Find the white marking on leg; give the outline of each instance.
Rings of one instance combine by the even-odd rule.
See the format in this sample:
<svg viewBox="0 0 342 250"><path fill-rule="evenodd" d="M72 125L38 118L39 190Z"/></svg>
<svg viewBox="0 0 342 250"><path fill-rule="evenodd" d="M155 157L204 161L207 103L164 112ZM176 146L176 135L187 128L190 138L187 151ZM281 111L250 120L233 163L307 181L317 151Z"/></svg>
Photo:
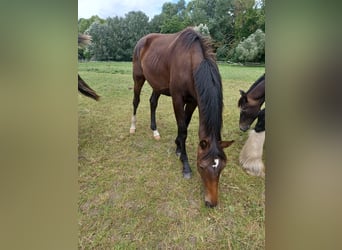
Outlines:
<svg viewBox="0 0 342 250"><path fill-rule="evenodd" d="M239 160L240 163L242 167L248 174L256 176L263 176L265 175L264 170L264 164L262 160L263 148L265 137L265 131L261 132L258 133L253 130L252 129L247 140L240 153Z"/></svg>
<svg viewBox="0 0 342 250"><path fill-rule="evenodd" d="M214 160L214 164L212 166L213 168L217 168L219 164L219 159L217 158L215 159Z"/></svg>
<svg viewBox="0 0 342 250"><path fill-rule="evenodd" d="M159 130L154 130L153 133L154 138L157 140L161 139L160 138L160 135L158 131Z"/></svg>
<svg viewBox="0 0 342 250"><path fill-rule="evenodd" d="M131 121L130 133L132 134L135 133L136 127L136 117L137 116L133 115Z"/></svg>

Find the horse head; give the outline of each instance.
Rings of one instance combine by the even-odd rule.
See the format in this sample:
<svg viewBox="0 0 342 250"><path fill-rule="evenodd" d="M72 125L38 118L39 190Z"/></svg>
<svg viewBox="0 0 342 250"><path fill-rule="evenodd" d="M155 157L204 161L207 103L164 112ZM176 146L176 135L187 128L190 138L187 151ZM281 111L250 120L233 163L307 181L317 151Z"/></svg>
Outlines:
<svg viewBox="0 0 342 250"><path fill-rule="evenodd" d="M212 208L216 206L218 202L218 185L221 172L226 165L227 159L223 149L231 145L235 141L222 141L218 142L213 140L207 139L202 139L199 144L198 148L197 167L199 173L202 179L204 185L205 205Z"/></svg>
<svg viewBox="0 0 342 250"><path fill-rule="evenodd" d="M240 130L244 131L244 132L248 130L249 129L251 125L257 117L260 111L262 105L264 101L263 99L255 99L251 98L248 94L241 90L240 89L240 94L241 96L238 102L238 106L240 109L240 113L239 124Z"/></svg>

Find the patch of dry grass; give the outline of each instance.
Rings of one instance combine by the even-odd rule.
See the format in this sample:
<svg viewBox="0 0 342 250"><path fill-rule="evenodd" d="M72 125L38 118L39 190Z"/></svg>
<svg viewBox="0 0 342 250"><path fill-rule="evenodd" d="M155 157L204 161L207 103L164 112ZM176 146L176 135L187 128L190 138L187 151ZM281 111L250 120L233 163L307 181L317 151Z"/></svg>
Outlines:
<svg viewBox="0 0 342 250"><path fill-rule="evenodd" d="M143 88L137 116L137 130L135 135L129 135L130 120L132 114L133 84L131 73L131 63L103 62L79 63L79 72L82 78L101 95L100 101L96 102L79 94L79 184L80 188L79 201L79 249L263 249L265 237L265 188L263 179L246 175L238 165L238 156L248 134L240 132L238 125L239 112L237 105L240 89L245 89L264 72L264 68L233 67L225 64L219 65L224 87L224 124L222 134L225 140L235 139L235 143L225 151L228 157L228 163L221 176L219 187L219 205L214 209L209 209L204 206L202 183L196 167L198 115L196 110L189 128L187 146L193 177L189 180L183 180L181 170L182 166L175 153L176 124L172 108L171 98L162 96L157 110L157 124L161 137L161 141L155 141L149 128L150 124L149 98L151 90L147 82Z"/></svg>

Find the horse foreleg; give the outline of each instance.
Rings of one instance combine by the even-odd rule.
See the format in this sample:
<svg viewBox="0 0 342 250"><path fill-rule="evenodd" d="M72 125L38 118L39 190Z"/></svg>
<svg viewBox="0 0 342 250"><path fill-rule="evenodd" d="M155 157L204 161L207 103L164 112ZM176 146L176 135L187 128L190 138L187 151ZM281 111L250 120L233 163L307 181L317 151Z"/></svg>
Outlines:
<svg viewBox="0 0 342 250"><path fill-rule="evenodd" d="M239 160L240 163L242 167L248 174L256 176L260 176L264 177L265 173L264 172L264 164L262 160L263 148L265 137L265 131L261 132L258 133L253 130L251 130L248 138L240 153Z"/></svg>
<svg viewBox="0 0 342 250"><path fill-rule="evenodd" d="M176 139L175 142L177 147L176 152L176 154L180 156L180 159L183 164L183 169L182 173L184 178L187 179L191 178L191 173L192 171L189 164L188 157L186 151L186 150L187 128L185 111L184 108L184 104L182 100L176 100L174 97L173 101L174 111L176 117L178 130L178 134Z"/></svg>
<svg viewBox="0 0 342 250"><path fill-rule="evenodd" d="M150 99L150 103L151 121L151 126L150 126L153 132L153 135L156 140L158 140L160 139L160 135L157 129L156 120L156 109L158 104L158 100L160 96L161 95L153 91L151 96Z"/></svg>
<svg viewBox="0 0 342 250"><path fill-rule="evenodd" d="M188 127L192 117L193 113L197 106L197 102L196 101L192 101L192 102L186 104L185 109L185 118L186 126Z"/></svg>
<svg viewBox="0 0 342 250"><path fill-rule="evenodd" d="M134 81L134 89L133 108L133 115L131 119L130 133L132 134L135 133L136 127L136 114L138 106L140 102L140 95L142 87L144 83L145 79L144 77L138 77L134 75L133 77Z"/></svg>
<svg viewBox="0 0 342 250"><path fill-rule="evenodd" d="M192 117L193 113L197 106L197 102L196 101L192 101L194 102L188 103L185 106L185 120L186 128L188 128L190 122ZM177 139L175 142L177 147L176 150L176 154L179 158L181 154L181 150L180 141L179 143Z"/></svg>

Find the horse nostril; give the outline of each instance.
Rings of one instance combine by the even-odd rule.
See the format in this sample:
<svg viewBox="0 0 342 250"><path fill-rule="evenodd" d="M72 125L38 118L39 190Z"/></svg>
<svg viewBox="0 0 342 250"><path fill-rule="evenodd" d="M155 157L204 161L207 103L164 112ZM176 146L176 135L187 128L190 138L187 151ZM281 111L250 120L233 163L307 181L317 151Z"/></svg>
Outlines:
<svg viewBox="0 0 342 250"><path fill-rule="evenodd" d="M217 205L214 205L207 201L205 201L205 203L206 207L213 208Z"/></svg>
<svg viewBox="0 0 342 250"><path fill-rule="evenodd" d="M247 126L245 127L240 126L240 130L244 132L246 132L249 128L251 126Z"/></svg>

